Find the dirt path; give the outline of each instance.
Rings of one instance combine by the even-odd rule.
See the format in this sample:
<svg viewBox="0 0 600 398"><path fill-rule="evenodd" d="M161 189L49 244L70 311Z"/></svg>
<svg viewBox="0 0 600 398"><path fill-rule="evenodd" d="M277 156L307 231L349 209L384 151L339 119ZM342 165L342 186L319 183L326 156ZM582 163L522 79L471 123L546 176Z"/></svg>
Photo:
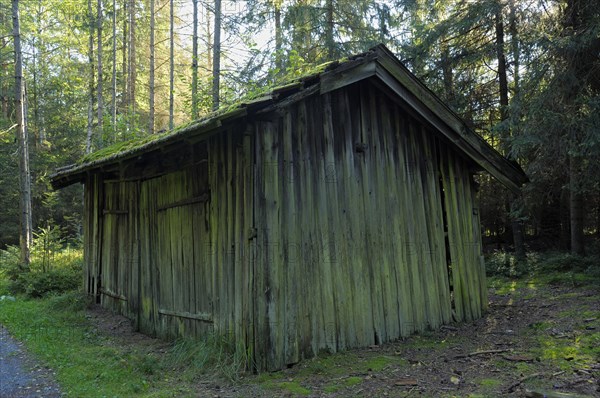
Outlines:
<svg viewBox="0 0 600 398"><path fill-rule="evenodd" d="M0 324L0 397L12 398L37 397L51 398L62 396L60 389L54 379L52 371L36 363L24 350L21 343L12 338L4 327Z"/></svg>
<svg viewBox="0 0 600 398"><path fill-rule="evenodd" d="M532 283L501 290L490 289L490 308L485 317L474 322L443 327L440 331L423 333L394 343L308 360L284 371L263 375L249 377L241 392L227 391L219 396L254 396L365 397L571 397L600 397L600 292L598 286L537 286Z"/></svg>
<svg viewBox="0 0 600 398"><path fill-rule="evenodd" d="M253 375L246 374L235 384L214 378L208 379L199 375L197 381L190 386L192 397L446 397L600 397L600 287L596 285L574 286L569 284L539 286L531 282L518 281L490 289L490 307L485 316L475 322L445 326L439 331L422 333L393 343L306 360L288 369L278 372ZM109 334L119 347L137 347L158 344L158 341L133 332L130 323L124 317L116 317L104 310L96 310L90 316L102 330L102 334ZM163 345L158 351L167 349Z"/></svg>
<svg viewBox="0 0 600 398"><path fill-rule="evenodd" d="M168 362L159 364L144 376L154 383L167 379L178 386L177 392L159 396L206 397L337 397L441 397L445 398L464 397L475 398L490 397L600 397L600 284L595 282L581 285L568 278L557 284L528 281L508 281L491 288L489 312L475 322L443 326L441 330L425 332L393 343L309 359L282 371L257 375L243 374L236 383L218 377L169 367ZM61 395L50 370L39 367L0 325L0 397L57 397ZM102 336L102 341L127 357L130 353L141 353L157 359L170 354L171 344L135 332L130 321L109 311L96 308L87 313L93 335Z"/></svg>

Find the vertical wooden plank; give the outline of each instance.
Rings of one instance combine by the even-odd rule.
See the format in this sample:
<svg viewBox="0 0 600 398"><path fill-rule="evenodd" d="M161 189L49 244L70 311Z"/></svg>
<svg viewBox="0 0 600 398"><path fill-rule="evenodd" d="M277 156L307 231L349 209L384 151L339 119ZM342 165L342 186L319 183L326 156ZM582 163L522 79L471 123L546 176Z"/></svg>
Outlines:
<svg viewBox="0 0 600 398"><path fill-rule="evenodd" d="M313 355L315 349L312 345L314 320L318 316L317 311L313 312L310 309L317 305L317 296L320 292L315 289L314 281L317 276L313 272L314 268L315 256L314 244L310 225L314 217L312 199L311 176L306 174L310 165L310 130L308 117L309 113L305 102L300 102L287 112L293 112L294 122L294 129L292 135L295 144L296 158L294 176L295 185L297 186L295 203L297 207L293 210L298 216L298 228L294 239L297 241L300 257L295 265L303 268L294 274L306 276L305 283L298 284L297 289L298 298L296 319L297 323L297 343L300 357L309 357Z"/></svg>
<svg viewBox="0 0 600 398"><path fill-rule="evenodd" d="M380 115L377 109L376 94L372 86L365 85L361 96L363 100L361 104L363 115L363 128L366 128L365 134L367 149L364 153L367 179L364 186L365 192L364 214L367 237L367 248L364 254L370 259L368 265L371 284L373 323L374 344L380 344L387 340L386 295L384 277L389 273L385 246L387 242L381 229L386 227L385 220L388 219L386 202L387 190L383 184L381 172L387 166L383 164L382 154L385 150L381 141L380 120ZM385 218L381 216L385 214Z"/></svg>
<svg viewBox="0 0 600 398"><path fill-rule="evenodd" d="M350 93L346 90L340 90L331 93L331 114L327 113L332 129L330 138L333 143L333 151L328 152L327 159L328 165L335 165L335 170L328 170L326 177L331 183L327 185L331 193L329 210L334 215L333 226L336 247L337 271L333 276L334 284L336 323L336 334L337 350L341 350L358 345L354 310L355 306L354 276L352 248L357 244L352 240L352 224L349 220L352 216L352 204L355 200L349 194L357 184L354 174L354 146L360 135L360 129L353 126L357 117L350 103ZM332 115L343 115L343 117L335 117Z"/></svg>
<svg viewBox="0 0 600 398"><path fill-rule="evenodd" d="M220 189L219 191L220 179L219 170L220 164L219 147L218 143L221 137L217 136L208 141L208 150L209 184L211 195L209 206L209 244L208 242L209 250L208 256L210 260L212 303L211 303L214 322L213 327L215 333L218 333L221 327L221 314L219 304L219 296L220 294L218 282L220 276L219 271L218 242L220 218L218 213L220 198Z"/></svg>
<svg viewBox="0 0 600 398"><path fill-rule="evenodd" d="M243 281L243 289L242 296L243 312L241 322L243 329L243 339L245 352L249 355L247 367L250 367L254 356L253 348L254 344L254 311L255 297L253 296L255 248L256 238L256 231L253 218L254 214L254 177L255 173L254 156L254 126L249 123L243 137L243 151L242 180L244 196L243 199L243 220L242 229L240 233L244 251L242 255L243 269L240 277Z"/></svg>
<svg viewBox="0 0 600 398"><path fill-rule="evenodd" d="M331 207L331 200L328 196L328 186L334 185L338 182L330 175L335 173L336 163L327 164L326 154L331 143L326 131L329 127L325 125L327 115L324 111L327 107L324 101L330 101L330 94L326 95L312 98L307 101L307 110L310 115L310 128L307 132L312 143L313 156L311 156L310 168L305 171L311 175L314 218L313 225L314 235L312 248L315 252L314 274L316 278L314 286L318 290L319 304L319 310L313 320L316 342L313 346L313 350L317 353L322 350L335 351L336 345L334 303L332 280L334 268L338 266L339 261L336 257L336 241L332 215L337 209Z"/></svg>
<svg viewBox="0 0 600 398"><path fill-rule="evenodd" d="M427 225L428 231L428 238L430 242L430 257L432 265L438 303L439 313L438 323L432 326L436 327L451 321L451 306L447 267L442 202L439 180L440 179L439 162L435 155L435 138L432 132L426 130L423 126L421 136L423 140L424 158L427 159L425 178L423 181L423 190L427 193L426 212L429 216Z"/></svg>
<svg viewBox="0 0 600 398"><path fill-rule="evenodd" d="M473 238L476 244L475 251L475 266L478 270L478 285L480 296L480 302L482 311L487 311L488 307L488 293L486 277L486 272L482 246L481 227L479 206L479 202L476 190L474 186L474 182L470 183L471 191L471 199L474 207L473 224Z"/></svg>
<svg viewBox="0 0 600 398"><path fill-rule="evenodd" d="M255 156L254 165L255 169L254 198L254 217L255 227L257 231L257 242L256 255L253 267L254 282L253 287L253 296L255 301L254 310L254 359L257 369L262 370L267 369L267 346L269 342L268 316L267 312L266 297L267 289L269 289L267 276L268 274L268 263L265 258L266 251L265 246L268 241L265 219L265 202L264 189L265 181L263 149L264 147L264 122L256 122L255 127Z"/></svg>
<svg viewBox="0 0 600 398"><path fill-rule="evenodd" d="M417 253L421 264L420 271L420 281L425 298L425 317L423 327L437 328L440 323L440 311L437 291L436 279L432 262L431 255L432 246L431 238L428 233L428 226L430 219L436 215L426 211L426 203L427 200L425 196L426 192L423 188L424 183L428 177L427 172L427 163L429 160L423 155L423 146L420 139L422 132L421 126L415 125L411 131L410 146L413 153L413 170L415 177L415 183L413 187L416 197L413 207L418 233L418 238Z"/></svg>
<svg viewBox="0 0 600 398"><path fill-rule="evenodd" d="M355 319L360 323L361 328L357 330L359 334L358 339L360 345L371 345L375 343L375 337L373 329L374 323L379 314L374 311L378 298L374 296L372 288L372 275L369 269L370 258L372 254L370 246L371 241L367 231L366 225L368 221L365 217L365 205L369 198L369 176L367 172L366 160L363 152L361 156L355 156L354 169L356 179L358 183L357 189L353 192L351 197L355 199L353 210L354 234L353 238L356 243L354 257L354 272L355 292L359 298L357 303ZM364 101L366 93L364 85L360 85L358 93L360 100L358 109L360 117L357 126L360 132L359 145L366 145L370 140L370 116L368 110L368 104Z"/></svg>
<svg viewBox="0 0 600 398"><path fill-rule="evenodd" d="M285 317L284 334L284 365L293 364L300 360L298 333L298 315L300 300L298 281L302 279L302 268L304 264L301 260L301 238L298 228L300 216L298 206L299 182L294 179L298 176L296 172L302 159L296 156L297 135L293 127L295 122L293 114L294 108L289 108L283 117L282 126L283 175L282 190L282 235L286 235L286 241L283 248L283 260L286 264L287 270L284 274L285 296L284 313Z"/></svg>
<svg viewBox="0 0 600 398"><path fill-rule="evenodd" d="M381 226L386 229L382 232L383 251L386 266L384 270L383 281L385 296L385 303L386 333L388 341L400 337L400 309L398 303L399 288L397 282L397 272L399 259L396 254L397 249L396 240L400 237L398 224L399 220L399 213L398 209L400 205L398 198L394 193L399 180L398 171L398 166L396 161L397 143L394 130L392 125L395 112L394 105L389 104L386 97L379 96L377 103L378 114L380 118L379 132L381 149L380 154L383 165L379 170L377 185L380 191L381 207L388 210L380 218ZM376 97L377 92L373 92Z"/></svg>

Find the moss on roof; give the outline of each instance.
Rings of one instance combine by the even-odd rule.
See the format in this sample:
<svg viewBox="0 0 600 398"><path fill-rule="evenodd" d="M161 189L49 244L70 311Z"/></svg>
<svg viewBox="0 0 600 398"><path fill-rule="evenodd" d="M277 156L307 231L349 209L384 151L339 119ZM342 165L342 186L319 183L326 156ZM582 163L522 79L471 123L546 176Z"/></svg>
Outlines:
<svg viewBox="0 0 600 398"><path fill-rule="evenodd" d="M172 132L166 132L164 133L151 135L144 137L129 140L115 143L85 155L79 160L78 164L82 164L94 162L102 159L107 158L122 152L134 149L150 142L154 141L171 133Z"/></svg>
<svg viewBox="0 0 600 398"><path fill-rule="evenodd" d="M297 85L316 78L323 73L335 69L341 64L357 58L365 54L359 54L350 58L346 57L341 59L312 66L308 65L305 69L298 69L292 70L281 78L276 80L273 84L251 92L234 103L223 106L218 110L209 114L202 118L195 120L171 130L161 133L115 143L85 155L74 166L81 166L96 163L114 158L116 158L119 154L133 151L138 148L144 147L153 142L165 140L185 130L187 131L204 123L242 108L249 103L288 89L292 89Z"/></svg>

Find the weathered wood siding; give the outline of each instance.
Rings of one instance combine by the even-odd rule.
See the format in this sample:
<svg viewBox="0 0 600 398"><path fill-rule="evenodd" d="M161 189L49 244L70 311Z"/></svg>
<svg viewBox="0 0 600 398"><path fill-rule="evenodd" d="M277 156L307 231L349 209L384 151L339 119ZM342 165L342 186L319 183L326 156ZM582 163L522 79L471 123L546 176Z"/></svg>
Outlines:
<svg viewBox="0 0 600 398"><path fill-rule="evenodd" d="M162 336L202 336L213 332L232 337L258 370L279 369L321 352L378 344L456 320L471 320L480 316L487 303L478 218L470 162L459 156L451 143L444 141L405 104L372 81L365 81L324 94L317 94L226 128L200 142L188 142L120 165L117 170L88 176L85 192L86 281L89 293L100 294L102 304L136 320L141 332Z"/></svg>
<svg viewBox="0 0 600 398"><path fill-rule="evenodd" d="M151 158L144 167L124 165L108 180L103 181L98 175L89 176L86 186L86 275L88 293L98 295L103 305L136 320L139 329L146 333L164 337L199 336L214 332L228 335L245 346L253 345L252 301L252 210L254 169L253 160L253 138L242 129L223 132L193 146L189 144L161 156L183 158L180 168L170 165L174 170L158 174Z"/></svg>
<svg viewBox="0 0 600 398"><path fill-rule="evenodd" d="M479 211L475 195L474 186L467 162L451 151L441 151L441 167L444 193L444 203L447 209L449 246L451 262L451 281L453 286L456 321L470 321L481 317L483 310L487 309L488 302L484 260L482 252Z"/></svg>
<svg viewBox="0 0 600 398"><path fill-rule="evenodd" d="M258 233L256 274L256 362L259 369L278 369L324 350L333 351L385 342L451 321L454 308L457 320L476 318L485 306L485 278L480 266L478 224L473 215L473 194L469 164L461 160L419 120L367 81L308 99L283 110L282 116L256 124L258 174L256 184L256 226ZM446 246L451 248L452 294L450 288ZM449 211L445 228L443 208ZM448 246L445 240L445 229L449 232Z"/></svg>

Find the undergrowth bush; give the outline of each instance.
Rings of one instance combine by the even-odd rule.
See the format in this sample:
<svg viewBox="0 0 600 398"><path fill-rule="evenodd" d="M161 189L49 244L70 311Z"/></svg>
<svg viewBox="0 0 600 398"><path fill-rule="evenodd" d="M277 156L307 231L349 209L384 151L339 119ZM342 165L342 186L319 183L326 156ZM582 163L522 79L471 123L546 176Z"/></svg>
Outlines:
<svg viewBox="0 0 600 398"><path fill-rule="evenodd" d="M89 307L92 303L92 298L80 290L72 290L66 293L58 294L53 296L49 298L48 304L49 308L56 311L65 311L71 313L84 310Z"/></svg>
<svg viewBox="0 0 600 398"><path fill-rule="evenodd" d="M11 291L16 294L19 293L24 293L29 297L36 298L43 297L51 293L59 293L66 292L77 289L81 286L82 280L82 270L63 268L49 270L45 272L33 271L20 274L17 279L10 286Z"/></svg>
<svg viewBox="0 0 600 398"><path fill-rule="evenodd" d="M528 253L525 260L519 261L513 253L502 251L495 251L487 256L485 261L486 267L486 272L488 276L501 276L514 278L523 276L534 269L538 261L538 256L534 253Z"/></svg>
<svg viewBox="0 0 600 398"><path fill-rule="evenodd" d="M600 255L596 254L589 254L586 256L581 256L567 252L559 252L555 251L542 253L532 252L527 253L526 259L522 261L518 261L512 252L496 251L486 257L486 271L488 276L499 276L513 278L518 278L529 274L545 272L548 273L579 273L588 275L594 277L600 277Z"/></svg>
<svg viewBox="0 0 600 398"><path fill-rule="evenodd" d="M575 271L582 272L593 271L593 268L600 268L600 258L595 255L581 256L566 252L548 252L543 254L543 263L545 269L555 271Z"/></svg>
<svg viewBox="0 0 600 398"><path fill-rule="evenodd" d="M82 286L83 274L83 253L80 248L71 246L65 243L58 228L54 227L41 228L36 234L31 250L30 264L25 268L21 263L19 247L11 246L4 250L0 250L0 277L8 280L8 290L13 294L24 294L29 297L36 298L45 296L49 294L58 294L78 289Z"/></svg>

